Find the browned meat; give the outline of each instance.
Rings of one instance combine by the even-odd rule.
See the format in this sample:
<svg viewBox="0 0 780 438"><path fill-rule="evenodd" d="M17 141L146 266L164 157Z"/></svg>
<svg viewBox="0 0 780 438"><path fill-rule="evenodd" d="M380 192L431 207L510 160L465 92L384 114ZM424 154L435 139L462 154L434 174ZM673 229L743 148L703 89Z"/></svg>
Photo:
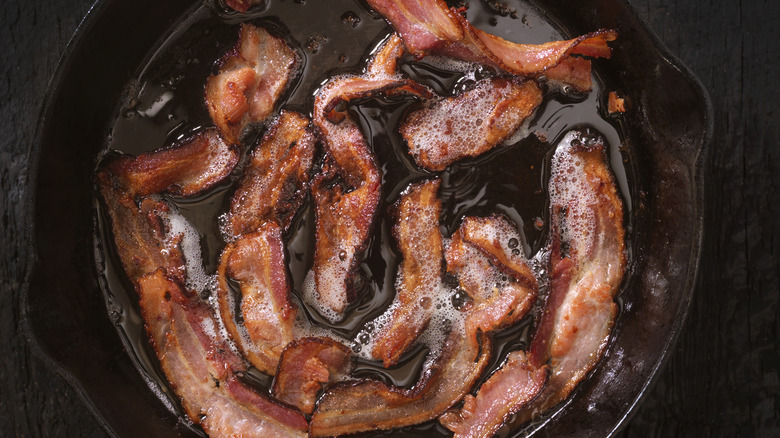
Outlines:
<svg viewBox="0 0 780 438"><path fill-rule="evenodd" d="M238 148L225 142L214 129L208 129L197 134L185 141L170 148L142 154L136 157L124 156L117 159L105 166L116 180L114 186L121 186L128 196L147 196L151 194L166 192L183 196L195 195L209 188L226 177L232 170L239 158Z"/></svg>
<svg viewBox="0 0 780 438"><path fill-rule="evenodd" d="M225 0L225 5L236 11L244 13L248 11L252 7L256 5L261 5L265 4L268 0Z"/></svg>
<svg viewBox="0 0 780 438"><path fill-rule="evenodd" d="M283 353L279 364L279 368L273 383L272 394L275 398L298 408L304 413L309 414L313 412L316 399L324 385L346 378L351 370L352 366L350 350L344 345L329 338L302 338L290 343Z"/></svg>
<svg viewBox="0 0 780 438"><path fill-rule="evenodd" d="M276 102L285 89L293 74L297 59L295 54L284 41L269 34L265 29L245 23L241 25L239 39L235 47L221 60L222 65L217 76L210 76L206 82L205 99L211 118L227 140L232 143L237 143L244 128L250 124L264 121L272 112Z"/></svg>
<svg viewBox="0 0 780 438"><path fill-rule="evenodd" d="M326 392L312 417L311 432L313 436L326 436L378 429L388 429L416 424L436 418L463 397L472 387L486 366L491 348L490 333L518 321L528 311L536 296L536 283L526 285L513 279L502 280L496 285L496 278L503 275L480 250L462 241L457 233L447 251L448 269L450 260L458 259L466 269L474 268L473 284L479 284L479 293L474 293L473 301L457 309L461 314L452 323L453 327L438 356L423 371L421 379L408 391L371 380L340 383ZM426 226L423 221L408 220L420 228ZM463 284L460 268L452 268Z"/></svg>
<svg viewBox="0 0 780 438"><path fill-rule="evenodd" d="M534 411L541 412L563 401L595 365L605 350L617 311L614 299L626 269L622 203L607 163L602 139L581 131L572 131L566 136L554 155L550 185L551 219L551 253L550 257L551 291L530 349L529 361L536 368L548 363L551 369L549 382L538 399L521 412L520 418L528 419Z"/></svg>
<svg viewBox="0 0 780 438"><path fill-rule="evenodd" d="M475 28L454 8L448 8L444 0L368 0L369 5L386 18L403 39L408 52L420 56L435 53L493 66L513 74L534 77L545 74L563 62L568 63L574 54L592 57L609 57L612 51L606 44L618 37L614 30L601 30L569 40L552 42L539 45L530 45L514 43ZM590 90L590 62L570 62L566 67L554 72L555 79L571 85L582 91Z"/></svg>
<svg viewBox="0 0 780 438"><path fill-rule="evenodd" d="M476 397L468 393L464 398L463 407L445 412L439 419L440 423L453 432L455 438L488 438L492 437L509 416L534 399L542 389L547 379L547 368L534 368L528 363L525 353L519 351L515 351L510 353L505 363L480 387Z"/></svg>
<svg viewBox="0 0 780 438"><path fill-rule="evenodd" d="M385 368L394 365L405 351L415 342L420 334L427 326L435 310L434 303L437 294L441 292L442 248L442 238L439 228L439 219L441 212L441 203L438 196L438 192L441 181L436 179L411 185L397 203L395 209L396 222L393 231L403 258L398 273L396 284L396 295L389 321L378 334L372 353L375 358L383 361Z"/></svg>
<svg viewBox="0 0 780 438"><path fill-rule="evenodd" d="M465 218L461 226L452 237L445 254L448 272L456 275L460 286L468 295L464 305L469 311L469 321L481 330L488 332L507 327L519 321L530 309L538 294L538 287L536 279L522 254L514 254L508 243L512 238L519 242L520 235L506 219L496 216L486 218ZM502 244L496 244L496 240L507 242Z"/></svg>
<svg viewBox="0 0 780 438"><path fill-rule="evenodd" d="M425 369L421 378L413 388L407 390L387 385L375 380L366 380L338 383L325 392L312 417L310 425L311 436L330 436L381 429L389 429L416 424L434 419L465 395L476 381L489 360L491 347L490 337L481 332L467 330L462 320L454 323L454 328L442 347L442 351L430 367Z"/></svg>
<svg viewBox="0 0 780 438"><path fill-rule="evenodd" d="M327 161L323 171L312 184L312 192L315 204L316 222L316 242L314 268L314 295L308 298L331 322L340 319L348 302L354 299L351 278L356 267L360 263L380 200L381 176L374 157L357 125L347 114L343 104L353 98L402 93L430 95L427 90L411 81L399 79L393 76L397 58L400 54L400 40L392 36L369 64L368 73L363 76L342 76L331 79L324 85L315 98L314 121L322 137L327 153Z"/></svg>
<svg viewBox="0 0 780 438"><path fill-rule="evenodd" d="M239 381L235 375L247 369L245 363L232 349L228 341L220 332L218 322L212 310L200 300L198 294L185 288L185 261L180 246L183 237L175 233L168 223L169 207L163 202L143 197L139 207L126 187L121 186L121 181L129 181L126 175L116 175L111 172L123 168L109 164L98 173L98 181L103 199L110 218L122 265L138 292L146 329L169 384L179 398L188 417L213 437L223 437L244 435L277 437L306 436L307 423L302 414L296 410L283 406L259 394ZM197 160L200 155L193 153L191 159Z"/></svg>
<svg viewBox="0 0 780 438"><path fill-rule="evenodd" d="M185 411L190 419L201 426L212 437L252 436L275 437L306 437L307 421L300 412L280 405L254 391L236 379L235 374L246 370L243 362L231 349L226 339L219 335L215 318L210 308L185 292L178 282L167 277L162 268L137 279L137 289L147 330L163 370L171 387L180 398Z"/></svg>
<svg viewBox="0 0 780 438"><path fill-rule="evenodd" d="M295 317L297 310L289 298L290 291L285 262L284 249L280 227L275 222L269 221L260 226L255 232L245 235L234 242L228 244L223 252L218 272L219 284L217 295L221 315L229 334L241 351L258 370L273 375L276 371L279 359L284 349L293 339L293 330ZM237 284L240 294L234 294L230 287L231 280ZM235 314L236 310L240 310L240 315Z"/></svg>
<svg viewBox="0 0 780 438"><path fill-rule="evenodd" d="M250 160L244 169L242 180L232 198L230 211L227 216L227 231L230 236L237 237L256 230L263 221L275 220L286 230L308 191L309 178L315 146L314 136L307 118L297 113L283 110L280 116L253 151Z"/></svg>
<svg viewBox="0 0 780 438"><path fill-rule="evenodd" d="M490 150L515 132L524 120L532 114L542 101L542 93L535 81L498 78L488 78L478 82L474 88L458 96L432 101L422 108L409 114L403 122L401 133L408 144L410 153L420 167L433 171L441 171L451 164L466 157L475 157Z"/></svg>
<svg viewBox="0 0 780 438"><path fill-rule="evenodd" d="M495 215L483 218L475 217L468 217L463 220L460 229L464 241L472 245L484 253L498 269L524 283L535 287L536 282L535 275L530 267L521 247L521 235L514 225L503 216Z"/></svg>

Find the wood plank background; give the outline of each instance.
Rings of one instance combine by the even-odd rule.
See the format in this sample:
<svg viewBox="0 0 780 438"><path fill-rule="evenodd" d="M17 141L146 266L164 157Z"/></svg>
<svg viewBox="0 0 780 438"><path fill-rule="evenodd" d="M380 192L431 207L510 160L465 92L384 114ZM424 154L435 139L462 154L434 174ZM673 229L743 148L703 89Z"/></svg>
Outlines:
<svg viewBox="0 0 780 438"><path fill-rule="evenodd" d="M780 98L780 3L775 0L629 0L640 15L672 51L700 78L711 95L715 110L715 129L712 151L706 164L706 234L699 280L687 325L675 352L629 426L620 434L624 437L753 436L780 436L780 320L778 310L780 283L780 118L776 105ZM25 273L30 268L23 244L27 239L19 202L25 197L28 156L47 86L60 56L81 18L90 8L91 0L5 0L0 11L0 186L2 237L0 253L0 436L37 437L100 437L106 434L85 409L75 391L33 357L18 332L19 315L16 306Z"/></svg>

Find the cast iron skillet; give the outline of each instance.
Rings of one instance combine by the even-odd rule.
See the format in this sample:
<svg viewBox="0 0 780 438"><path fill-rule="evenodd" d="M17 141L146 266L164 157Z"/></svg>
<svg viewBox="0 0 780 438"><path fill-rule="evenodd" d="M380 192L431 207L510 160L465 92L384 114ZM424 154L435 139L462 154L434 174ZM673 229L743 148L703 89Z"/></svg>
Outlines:
<svg viewBox="0 0 780 438"><path fill-rule="evenodd" d="M95 268L93 190L92 177L96 156L105 143L105 133L122 90L149 50L191 4L190 0L101 0L93 7L70 44L54 78L31 160L31 187L28 213L35 237L30 243L37 259L20 304L25 334L40 358L72 384L107 431L118 436L192 436L194 432L182 424L151 391L128 357L106 311ZM702 166L712 129L712 112L709 99L699 82L666 51L625 2L618 0L547 0L540 6L575 35L599 28L618 28L621 38L609 70L602 71L604 81L630 98L631 109L625 116L629 135L624 140L636 163L634 167L633 254L630 279L621 297L628 305L623 308L605 359L558 414L534 426L535 436L611 436L625 424L671 350L684 321L694 287L702 237Z"/></svg>

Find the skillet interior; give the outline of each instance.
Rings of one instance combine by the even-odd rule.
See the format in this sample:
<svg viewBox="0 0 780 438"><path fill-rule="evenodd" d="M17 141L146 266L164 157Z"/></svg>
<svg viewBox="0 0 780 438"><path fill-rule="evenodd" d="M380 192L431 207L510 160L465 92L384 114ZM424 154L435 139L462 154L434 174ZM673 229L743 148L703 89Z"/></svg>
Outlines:
<svg viewBox="0 0 780 438"><path fill-rule="evenodd" d="M94 262L92 176L96 155L105 143L105 132L124 87L152 47L190 5L184 0L163 2L107 0L96 5L79 30L59 68L40 127L33 195L29 202L37 261L22 305L25 331L43 358L74 385L104 425L119 436L192 435L150 390L129 359L105 310ZM604 27L616 27L620 32L620 46L610 64L616 68L601 71L607 84L630 98L631 110L626 115L629 136L625 139L635 162L633 260L631 282L624 288L623 299L632 304L623 308L608 354L592 378L581 385L572 401L537 432L541 436L610 435L627 417L669 351L683 322L693 288L701 238L701 160L710 130L711 117L708 99L695 79L666 55L626 4L612 1L590 0L573 5L563 0L539 5L573 34Z"/></svg>

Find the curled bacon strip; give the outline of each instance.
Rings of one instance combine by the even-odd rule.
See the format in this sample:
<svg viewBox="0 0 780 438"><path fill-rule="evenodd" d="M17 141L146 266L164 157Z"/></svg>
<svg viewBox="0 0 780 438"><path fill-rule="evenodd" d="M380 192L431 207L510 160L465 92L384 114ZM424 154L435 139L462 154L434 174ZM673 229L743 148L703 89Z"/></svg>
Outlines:
<svg viewBox="0 0 780 438"><path fill-rule="evenodd" d="M490 150L517 130L520 125L542 102L542 93L535 81L499 78L488 78L478 82L474 88L455 97L432 101L425 107L409 114L403 122L401 133L408 144L410 153L420 167L433 171L441 171L451 164L466 157L475 157Z"/></svg>
<svg viewBox="0 0 780 438"><path fill-rule="evenodd" d="M233 243L228 244L223 252L218 272L219 284L217 297L222 318L231 337L250 362L262 372L273 374L276 370L279 359L286 345L293 340L293 327L297 309L289 299L290 290L285 263L284 248L280 227L274 222L266 222L253 233L247 234ZM240 301L231 290L227 279L235 280L240 290ZM241 324L237 324L236 308L240 309Z"/></svg>
<svg viewBox="0 0 780 438"><path fill-rule="evenodd" d="M253 150L251 158L244 170L242 179L231 200L231 207L227 217L227 229L232 238L254 231L266 220L277 220L284 230L288 227L295 213L302 203L308 191L309 178L315 147L315 139L307 118L295 112L283 111L263 138L257 148Z"/></svg>
<svg viewBox="0 0 780 438"><path fill-rule="evenodd" d="M534 368L528 362L525 353L518 351L509 353L506 363L484 383L482 384L476 397L468 393L464 398L464 402L461 408L444 413L439 419L440 423L453 432L455 438L491 438L509 416L534 399L542 389L547 379L547 368Z"/></svg>
<svg viewBox="0 0 780 438"><path fill-rule="evenodd" d="M551 370L550 380L540 396L533 404L521 411L520 419L528 419L536 412L542 412L564 400L595 365L605 350L617 311L617 306L613 300L618 290L626 268L622 204L612 175L607 164L603 139L582 131L571 131L564 139L554 155L550 187L551 209L551 289L544 312L531 345L529 360L533 366L539 367L549 362Z"/></svg>
<svg viewBox="0 0 780 438"><path fill-rule="evenodd" d="M225 0L225 5L238 12L246 13L251 7L265 4L268 0Z"/></svg>
<svg viewBox="0 0 780 438"><path fill-rule="evenodd" d="M250 124L263 121L270 115L278 98L285 89L293 73L297 58L295 54L284 41L271 35L264 29L243 22L236 46L221 60L222 64L219 73L215 76L210 76L206 82L205 99L211 118L227 140L232 143L237 143L243 129Z"/></svg>
<svg viewBox="0 0 780 438"><path fill-rule="evenodd" d="M122 265L140 296L140 304L148 334L170 386L180 399L185 412L192 421L201 425L211 437L245 436L306 437L306 420L300 412L278 404L259 394L239 381L235 375L247 369L244 362L231 348L227 339L222 336L218 328L218 322L211 309L200 300L197 294L183 287L186 274L184 257L180 249L181 235L172 235L165 222L170 209L166 203L143 197L138 207L129 190L120 183L128 180L125 175L114 175L114 171L120 171L125 167L109 163L98 172L98 184L110 218ZM193 153L189 158L196 167L200 155ZM185 173L181 180L189 180ZM176 155L178 160L186 157Z"/></svg>
<svg viewBox="0 0 780 438"><path fill-rule="evenodd" d="M462 318L453 322L453 327L438 357L434 359L432 366L425 369L421 378L413 388L404 390L371 380L337 384L325 393L312 417L311 432L313 436L326 436L377 429L387 429L411 425L434 419L462 398L472 387L484 369L490 356L491 344L489 333L516 322L526 313L536 296L536 283L528 285L509 279L503 287L495 288L495 273L478 273L483 293L475 294L473 303L461 308ZM461 243L447 247L447 253L474 250L466 254L447 254L447 261L457 259L463 262L462 266L470 268L473 260L477 260L477 265L498 271L481 251L453 235L453 241L457 240ZM425 227L423 223L410 220L409 224ZM461 274L461 268L453 268L454 272Z"/></svg>
<svg viewBox="0 0 780 438"><path fill-rule="evenodd" d="M537 76L548 73L563 63L564 67L548 75L574 86L581 91L590 90L590 62L571 61L573 54L609 58L612 53L606 42L616 39L618 33L613 30L601 30L569 40L552 42L539 45L516 44L473 27L455 8L448 8L444 0L368 0L369 5L386 18L403 39L408 52L420 56L435 53L493 66L513 74L524 76Z"/></svg>
<svg viewBox="0 0 780 438"><path fill-rule="evenodd" d="M143 154L136 157L124 156L113 161L107 166L114 178L121 179L117 183L129 192L129 196L147 196L151 194L165 192L182 196L191 196L200 193L226 177L232 170L239 158L238 148L223 141L215 129L208 129L197 134L173 147Z"/></svg>
<svg viewBox="0 0 780 438"><path fill-rule="evenodd" d="M314 269L315 296L308 299L318 307L323 314L334 322L340 318L348 302L354 299L351 283L351 275L361 260L380 200L381 176L374 157L357 125L347 114L344 103L352 99L380 95L408 94L430 96L429 91L413 81L400 79L393 76L397 58L401 53L401 40L393 36L384 45L370 63L367 74L363 76L344 76L333 78L324 85L315 98L314 122L320 132L327 151L327 161L321 174L313 181L312 188L316 217L316 239Z"/></svg>
<svg viewBox="0 0 780 438"><path fill-rule="evenodd" d="M272 395L279 400L299 408L303 412L310 415L313 411L316 398L324 385L347 377L352 367L350 350L344 345L329 338L302 338L294 341L288 345L281 357L278 371L275 377L272 389Z"/></svg>
<svg viewBox="0 0 780 438"><path fill-rule="evenodd" d="M471 302L464 303L470 311L470 321L483 331L493 331L510 326L520 320L530 309L538 294L537 281L522 252L515 253L508 242L513 239L519 242L520 236L516 229L502 216L492 216L487 218L467 217L453 236L445 254L448 272L455 274L462 289L469 294Z"/></svg>
<svg viewBox="0 0 780 438"><path fill-rule="evenodd" d="M389 429L417 424L435 418L459 400L474 384L489 360L491 347L490 338L481 332L467 329L464 322L455 322L452 331L442 347L442 351L430 367L423 371L423 375L413 388L407 390L387 385L378 381L365 379L360 381L337 383L323 395L311 419L310 432L312 436L331 436L380 429Z"/></svg>
<svg viewBox="0 0 780 438"><path fill-rule="evenodd" d="M497 268L503 272L528 285L535 287L536 281L535 275L530 267L521 247L521 235L515 226L505 216L494 215L487 217L468 217L464 219L459 230L462 235L463 240L483 252Z"/></svg>
<svg viewBox="0 0 780 438"><path fill-rule="evenodd" d="M415 342L420 334L427 326L433 314L435 295L440 289L442 250L442 238L439 228L439 219L441 212L441 203L438 197L438 191L442 180L436 179L411 185L396 204L396 222L393 231L403 258L398 274L395 300L391 308L392 313L388 324L384 326L378 335L372 353L374 357L383 361L385 368L396 364L401 355Z"/></svg>
<svg viewBox="0 0 780 438"><path fill-rule="evenodd" d="M279 437L306 436L307 421L301 413L278 404L254 391L238 380L235 375L245 370L242 360L231 350L226 340L218 334L215 318L210 308L193 297L188 296L179 284L165 276L164 270L160 269L137 280L137 288L147 330L169 384L180 398L186 413L191 420L201 425L210 437L250 436Z"/></svg>
<svg viewBox="0 0 780 438"><path fill-rule="evenodd" d="M314 138L307 118L297 113L284 111L255 149L245 170L243 178L231 201L231 209L227 217L227 227L232 237L238 237L224 249L218 271L217 299L221 315L230 336L252 364L262 372L274 375L280 357L286 345L293 340L293 327L297 309L290 300L290 289L287 275L282 234L305 197L314 150ZM231 289L229 280L235 281L239 289L239 298ZM236 315L236 309L240 309L240 315Z"/></svg>

